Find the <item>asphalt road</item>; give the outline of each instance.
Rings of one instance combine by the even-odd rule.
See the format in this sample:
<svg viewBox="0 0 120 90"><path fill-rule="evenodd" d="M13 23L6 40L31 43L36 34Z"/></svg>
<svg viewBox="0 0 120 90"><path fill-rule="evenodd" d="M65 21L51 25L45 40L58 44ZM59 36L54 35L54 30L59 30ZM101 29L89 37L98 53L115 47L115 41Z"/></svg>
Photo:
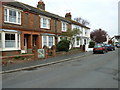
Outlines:
<svg viewBox="0 0 120 90"><path fill-rule="evenodd" d="M75 59L74 61L63 62L58 64L51 65L35 69L36 70L27 70L11 73L9 73L3 74L2 78L3 80L2 84L3 88L118 88L118 80L114 79L116 76L118 72L118 50L114 51L112 51L105 54L93 54L89 56L84 57Z"/></svg>

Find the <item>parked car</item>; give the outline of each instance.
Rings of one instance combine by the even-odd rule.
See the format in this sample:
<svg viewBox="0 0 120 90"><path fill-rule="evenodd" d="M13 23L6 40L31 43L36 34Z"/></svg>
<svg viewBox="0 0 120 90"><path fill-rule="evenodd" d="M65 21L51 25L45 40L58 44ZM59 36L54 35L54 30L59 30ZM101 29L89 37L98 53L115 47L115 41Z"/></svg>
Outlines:
<svg viewBox="0 0 120 90"><path fill-rule="evenodd" d="M120 48L120 43L116 44L116 47L119 48Z"/></svg>
<svg viewBox="0 0 120 90"><path fill-rule="evenodd" d="M115 50L115 46L114 46L110 44L106 44L105 46L109 52L110 51Z"/></svg>
<svg viewBox="0 0 120 90"><path fill-rule="evenodd" d="M93 49L93 53L103 53L103 54L107 52L107 48L103 45L98 44L96 45L95 45Z"/></svg>

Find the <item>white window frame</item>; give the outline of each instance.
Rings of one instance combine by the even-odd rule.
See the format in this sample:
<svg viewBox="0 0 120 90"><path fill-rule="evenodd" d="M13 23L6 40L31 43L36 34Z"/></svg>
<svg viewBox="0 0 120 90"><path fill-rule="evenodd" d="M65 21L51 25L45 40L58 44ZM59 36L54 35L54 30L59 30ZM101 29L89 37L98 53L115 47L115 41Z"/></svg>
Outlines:
<svg viewBox="0 0 120 90"><path fill-rule="evenodd" d="M46 46L50 48L53 47L49 45L49 37L53 37L53 45L55 45L55 40L54 36L46 36ZM44 40L43 37L45 36L42 36L42 48L44 45Z"/></svg>
<svg viewBox="0 0 120 90"><path fill-rule="evenodd" d="M50 29L50 24L51 18L46 17L44 16L40 16L40 28ZM42 22L45 20L46 20L46 22ZM43 25L46 24L45 26Z"/></svg>
<svg viewBox="0 0 120 90"><path fill-rule="evenodd" d="M0 43L1 43L0 46L1 44L0 51L2 48L2 33L0 31L1 36L0 37L1 38Z"/></svg>
<svg viewBox="0 0 120 90"><path fill-rule="evenodd" d="M47 36L43 36L43 41L42 39L43 43L43 47L45 44L47 47ZM45 39L44 40L44 38L45 38ZM46 41L45 42L45 40L46 40Z"/></svg>
<svg viewBox="0 0 120 90"><path fill-rule="evenodd" d="M11 51L16 50L20 50L20 33L19 36L19 43L18 42L18 35L17 37L18 33L12 32L0 32L2 37L1 39L2 41L2 49L0 49L0 51L9 51L13 50ZM5 45L5 35L6 33L11 34L15 34L15 47L13 48L6 48ZM19 45L19 46L18 48L18 43Z"/></svg>
<svg viewBox="0 0 120 90"><path fill-rule="evenodd" d="M80 38L79 40L76 36L76 45L79 46L80 44Z"/></svg>
<svg viewBox="0 0 120 90"><path fill-rule="evenodd" d="M16 34L14 33L10 33L6 32L5 35L5 48L15 48L16 46ZM15 38L15 40L7 40L6 39L6 34L11 34L9 35L13 34ZM6 41L8 42L9 41L9 42L14 41L14 47L6 47ZM8 44L7 44L8 46L10 45Z"/></svg>
<svg viewBox="0 0 120 90"><path fill-rule="evenodd" d="M4 11L6 8L7 12L7 19L6 21L4 17L4 22L7 23L16 24L21 25L21 10L20 10L13 8L5 6L4 7ZM10 10L17 12L16 13L16 22L12 22L11 23L9 14ZM19 14L17 13L20 13L20 17L18 17ZM19 22L19 20L20 20L20 21Z"/></svg>
<svg viewBox="0 0 120 90"><path fill-rule="evenodd" d="M54 40L53 41L54 37L53 36L49 36L48 38L49 40L49 44L48 42L49 45L47 46L52 47L53 45ZM50 41L51 38L52 41ZM52 45L50 45L51 43Z"/></svg>
<svg viewBox="0 0 120 90"><path fill-rule="evenodd" d="M62 31L65 32L67 31L67 23L62 21ZM65 25L65 26L64 27L64 25Z"/></svg>

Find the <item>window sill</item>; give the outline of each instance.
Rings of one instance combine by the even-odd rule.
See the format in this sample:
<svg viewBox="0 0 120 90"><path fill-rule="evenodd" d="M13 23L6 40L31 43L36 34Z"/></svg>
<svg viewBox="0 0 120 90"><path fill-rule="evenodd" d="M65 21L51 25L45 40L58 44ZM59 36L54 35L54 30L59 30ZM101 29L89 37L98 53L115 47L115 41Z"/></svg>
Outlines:
<svg viewBox="0 0 120 90"><path fill-rule="evenodd" d="M45 28L41 27L40 29L50 30L50 28Z"/></svg>
<svg viewBox="0 0 120 90"><path fill-rule="evenodd" d="M21 23L16 23L4 21L5 24L10 24L17 25L21 26Z"/></svg>
<svg viewBox="0 0 120 90"><path fill-rule="evenodd" d="M6 48L2 49L1 47L0 51L13 51L20 50L22 49L14 48Z"/></svg>

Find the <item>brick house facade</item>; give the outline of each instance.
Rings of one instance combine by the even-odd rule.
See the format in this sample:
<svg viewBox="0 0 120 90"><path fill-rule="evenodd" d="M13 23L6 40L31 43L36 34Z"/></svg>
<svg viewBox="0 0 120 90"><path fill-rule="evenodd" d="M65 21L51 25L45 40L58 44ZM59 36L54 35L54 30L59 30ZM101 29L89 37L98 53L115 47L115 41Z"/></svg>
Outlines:
<svg viewBox="0 0 120 90"><path fill-rule="evenodd" d="M72 27L72 23L74 23L70 21L66 15L66 18L53 14L49 12L45 11L45 5L43 1L42 0L38 2L37 8L24 4L20 2L14 1L16 2L11 2L3 3L2 6L2 26L0 29L0 51L2 51L2 56L6 56L18 54L23 53L32 53L32 50L34 46L37 46L38 49L42 48L45 45L49 47L53 46L51 45L56 45L56 42L57 44L59 38L58 35L61 35L62 31L62 28L67 28L64 30L71 29ZM63 27L63 23L65 23L66 27Z"/></svg>

